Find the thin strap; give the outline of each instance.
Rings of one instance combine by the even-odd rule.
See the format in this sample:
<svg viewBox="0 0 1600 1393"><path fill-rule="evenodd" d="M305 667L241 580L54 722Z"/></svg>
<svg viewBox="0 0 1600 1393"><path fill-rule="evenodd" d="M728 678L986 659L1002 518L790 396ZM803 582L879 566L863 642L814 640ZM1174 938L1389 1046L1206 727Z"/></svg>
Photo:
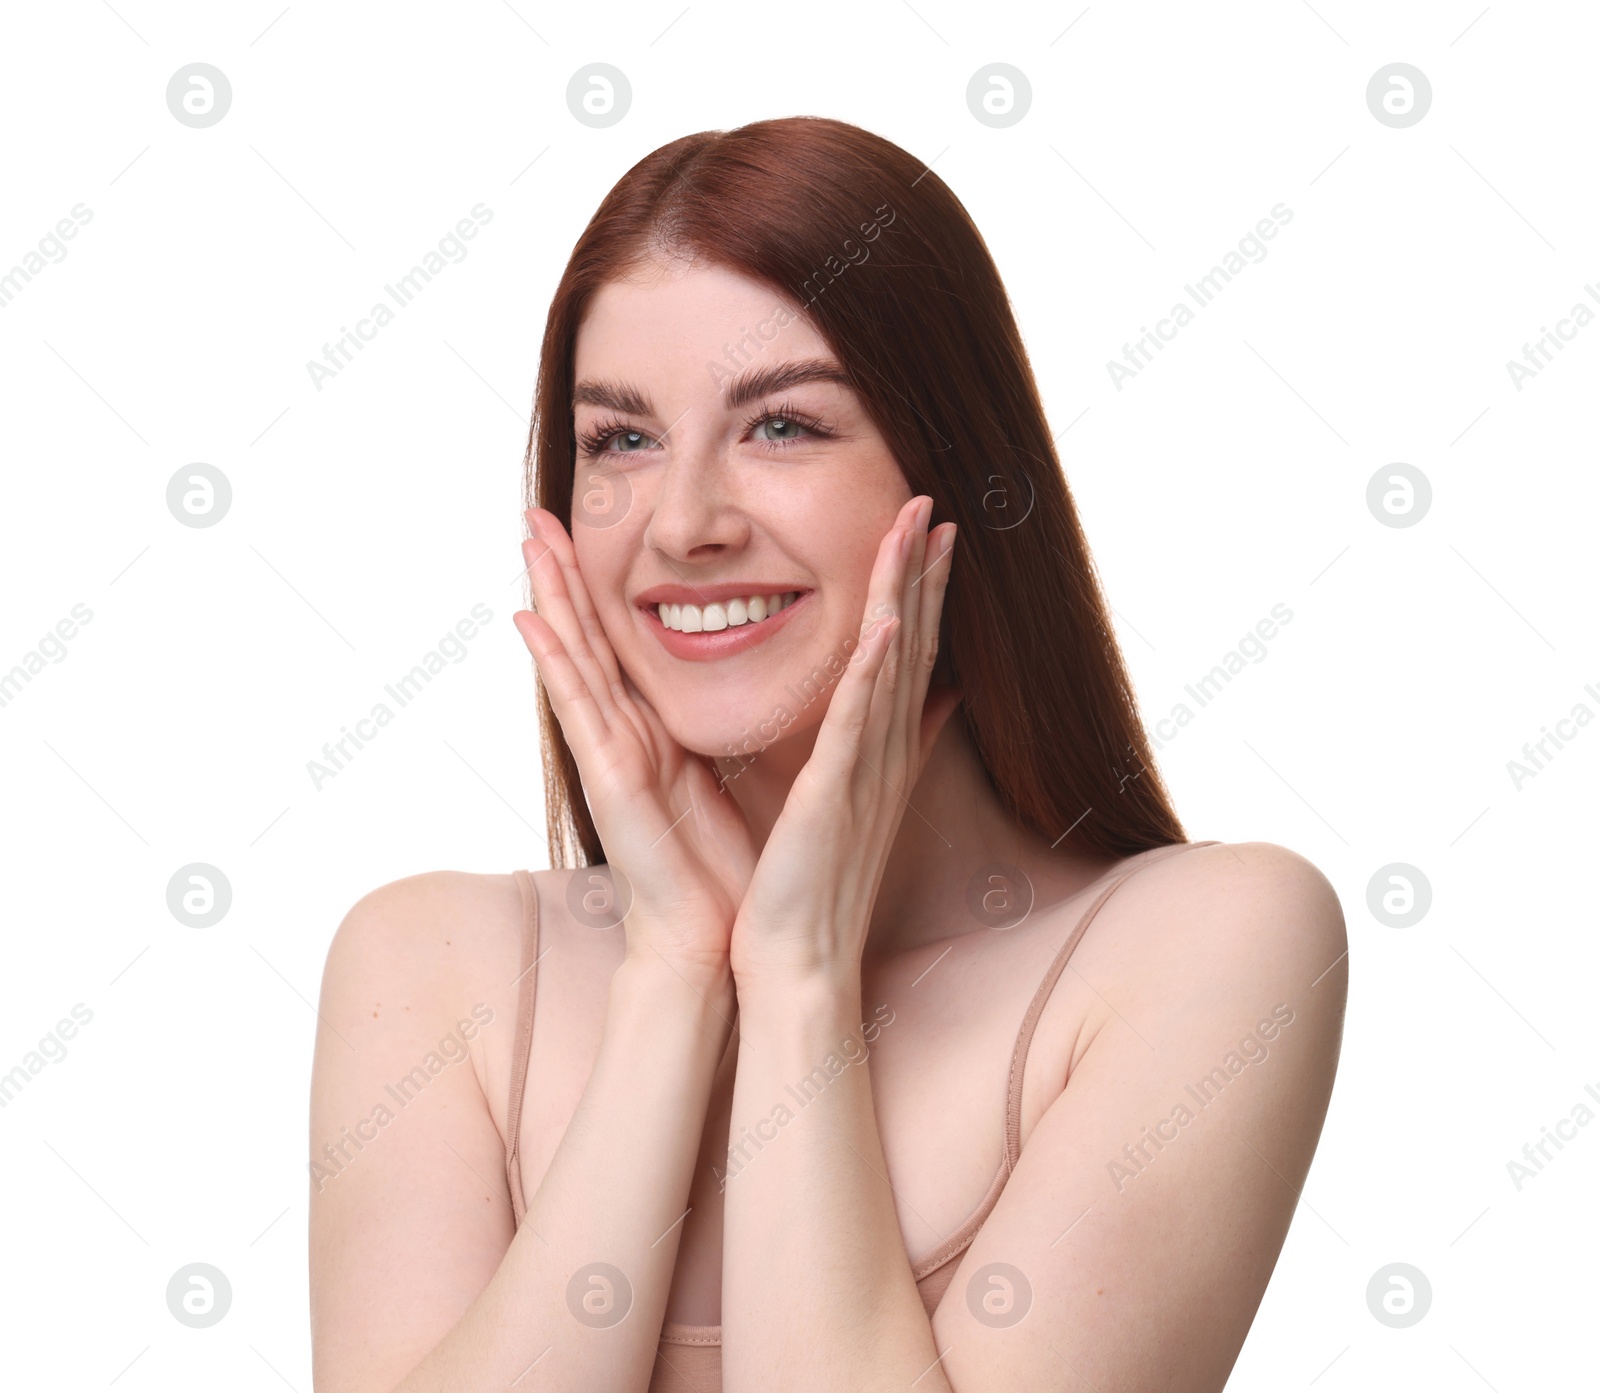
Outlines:
<svg viewBox="0 0 1600 1393"><path fill-rule="evenodd" d="M519 975L517 1028L513 1044L513 1058L506 1138L506 1174L515 1223L519 1228L526 1211L520 1164L520 1127L527 1073L529 1068L538 959L538 902L536 885L530 872L521 868L513 873L522 899L522 940Z"/></svg>
<svg viewBox="0 0 1600 1393"><path fill-rule="evenodd" d="M1029 1044L1052 990L1070 956L1097 913L1120 886L1148 864L1189 849L1219 844L1216 840L1178 843L1139 854L1138 863L1118 876L1093 901L1055 955L1032 1000L1016 1037L1010 1069L1003 1160L984 1198L957 1231L913 1268L913 1277L918 1282L959 1255L971 1243L1000 1197L1020 1155L1020 1124L1024 1068Z"/></svg>
<svg viewBox="0 0 1600 1393"><path fill-rule="evenodd" d="M1215 839L1196 843L1176 843L1144 854L1138 865L1124 872L1102 891L1084 914L1057 953L1035 993L1015 1042L1010 1072L1006 1125L1005 1175L1009 1175L1020 1154L1020 1131L1023 1088L1026 1058L1033 1034L1054 987L1072 953L1091 922L1117 889L1146 866L1191 849L1219 844Z"/></svg>

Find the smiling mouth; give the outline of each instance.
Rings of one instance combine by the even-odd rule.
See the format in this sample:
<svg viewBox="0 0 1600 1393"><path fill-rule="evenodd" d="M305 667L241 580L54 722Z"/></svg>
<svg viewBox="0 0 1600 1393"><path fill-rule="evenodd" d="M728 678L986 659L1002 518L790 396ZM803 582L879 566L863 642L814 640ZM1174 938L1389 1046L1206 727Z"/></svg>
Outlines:
<svg viewBox="0 0 1600 1393"><path fill-rule="evenodd" d="M700 602L674 601L640 604L637 608L650 632L672 657L689 662L706 662L732 658L776 637L798 616L809 614L814 589L791 590L730 596Z"/></svg>
<svg viewBox="0 0 1600 1393"><path fill-rule="evenodd" d="M790 591L765 595L754 595L700 605L689 603L662 603L651 607L664 627L669 630L686 634L710 633L762 624L796 602L802 592Z"/></svg>

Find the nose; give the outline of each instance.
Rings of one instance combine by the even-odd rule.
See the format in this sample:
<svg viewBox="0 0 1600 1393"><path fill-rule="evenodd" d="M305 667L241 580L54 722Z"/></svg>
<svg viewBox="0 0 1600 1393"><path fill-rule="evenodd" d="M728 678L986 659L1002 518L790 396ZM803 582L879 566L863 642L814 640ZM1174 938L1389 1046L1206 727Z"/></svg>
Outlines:
<svg viewBox="0 0 1600 1393"><path fill-rule="evenodd" d="M737 496L737 487L723 446L714 440L695 440L689 432L675 432L664 468L658 472L658 485L648 500L649 516L643 534L643 543L674 565L690 566L710 561L737 551L749 537L749 521Z"/></svg>

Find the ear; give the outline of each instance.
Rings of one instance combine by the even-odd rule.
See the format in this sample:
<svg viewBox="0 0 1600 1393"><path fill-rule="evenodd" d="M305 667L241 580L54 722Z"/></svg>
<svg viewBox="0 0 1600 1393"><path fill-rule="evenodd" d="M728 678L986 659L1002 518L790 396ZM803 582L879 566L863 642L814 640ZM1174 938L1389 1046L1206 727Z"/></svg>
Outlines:
<svg viewBox="0 0 1600 1393"><path fill-rule="evenodd" d="M943 728L963 699L960 689L952 685L930 685L923 704L917 772L919 777Z"/></svg>

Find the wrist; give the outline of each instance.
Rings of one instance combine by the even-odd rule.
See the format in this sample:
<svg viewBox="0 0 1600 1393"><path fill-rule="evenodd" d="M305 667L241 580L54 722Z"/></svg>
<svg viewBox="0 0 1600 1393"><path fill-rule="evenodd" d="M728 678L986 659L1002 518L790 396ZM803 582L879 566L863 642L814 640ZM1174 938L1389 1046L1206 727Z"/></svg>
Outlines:
<svg viewBox="0 0 1600 1393"><path fill-rule="evenodd" d="M615 969L610 982L602 1043L595 1067L648 1072L652 1077L666 1076L709 1091L737 1019L737 1003L730 972L720 985L713 974L685 975L675 965L647 949L645 957L628 957Z"/></svg>
<svg viewBox="0 0 1600 1393"><path fill-rule="evenodd" d="M629 948L613 977L613 993L681 998L688 1004L698 1001L722 1016L731 1016L736 999L733 973L726 955L709 954L700 956L666 953L648 945L638 948Z"/></svg>
<svg viewBox="0 0 1600 1393"><path fill-rule="evenodd" d="M749 968L733 973L742 1018L782 1016L819 1022L850 1018L859 1012L862 995L860 964L846 965L816 965L803 968Z"/></svg>

